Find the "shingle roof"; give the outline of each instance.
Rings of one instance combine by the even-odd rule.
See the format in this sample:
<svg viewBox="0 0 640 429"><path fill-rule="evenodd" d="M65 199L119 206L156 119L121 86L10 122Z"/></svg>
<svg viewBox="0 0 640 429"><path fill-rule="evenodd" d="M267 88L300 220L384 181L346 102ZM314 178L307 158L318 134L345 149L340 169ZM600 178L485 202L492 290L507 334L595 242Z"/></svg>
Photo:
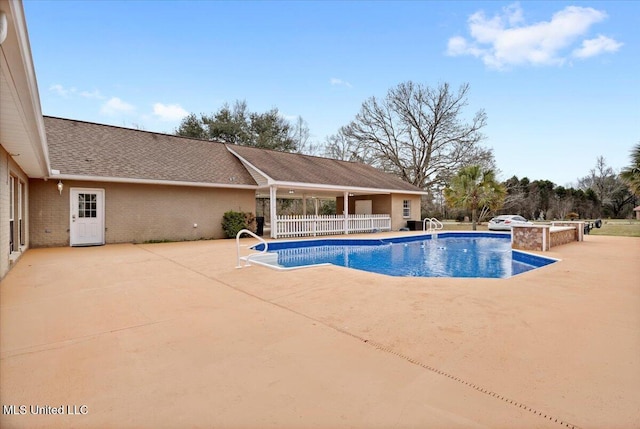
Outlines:
<svg viewBox="0 0 640 429"><path fill-rule="evenodd" d="M257 186L256 182L240 160L229 151L227 147L275 181L318 185L414 192L422 192L418 188L396 177L364 164L311 156L220 143L67 119L44 116L44 120L52 170L59 170L61 175L86 176L135 180L147 180L229 185Z"/></svg>
<svg viewBox="0 0 640 429"><path fill-rule="evenodd" d="M227 150L225 144L112 126L44 116L44 120L52 169L59 170L61 175L78 175L130 179L156 180L231 185L256 185L255 181L237 158Z"/></svg>
<svg viewBox="0 0 640 429"><path fill-rule="evenodd" d="M420 188L403 181L397 177L365 164L291 153L281 152L236 145L229 145L230 149L274 180L281 182L291 182L360 188L366 188L401 191L422 192Z"/></svg>

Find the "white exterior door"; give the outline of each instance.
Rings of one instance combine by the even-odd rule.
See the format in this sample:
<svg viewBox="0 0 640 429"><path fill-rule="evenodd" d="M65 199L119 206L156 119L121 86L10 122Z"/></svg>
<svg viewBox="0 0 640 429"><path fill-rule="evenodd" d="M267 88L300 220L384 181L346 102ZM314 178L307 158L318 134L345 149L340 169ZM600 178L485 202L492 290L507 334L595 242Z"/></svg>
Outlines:
<svg viewBox="0 0 640 429"><path fill-rule="evenodd" d="M97 189L71 188L70 191L71 204L70 235L70 242L71 246L101 245L105 243L104 236L104 189Z"/></svg>

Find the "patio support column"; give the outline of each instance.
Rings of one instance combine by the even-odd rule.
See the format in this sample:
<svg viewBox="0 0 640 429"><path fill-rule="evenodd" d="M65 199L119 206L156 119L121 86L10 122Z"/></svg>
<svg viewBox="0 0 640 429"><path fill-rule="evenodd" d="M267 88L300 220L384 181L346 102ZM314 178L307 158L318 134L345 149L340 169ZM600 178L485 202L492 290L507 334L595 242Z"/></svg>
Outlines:
<svg viewBox="0 0 640 429"><path fill-rule="evenodd" d="M316 217L318 217L318 198L314 198L315 214Z"/></svg>
<svg viewBox="0 0 640 429"><path fill-rule="evenodd" d="M349 228L349 221L348 217L349 213L349 202L348 200L349 196L349 192L345 190L344 195L344 208L343 212L344 216L344 220L345 224L344 223L345 234L349 234L348 226Z"/></svg>
<svg viewBox="0 0 640 429"><path fill-rule="evenodd" d="M270 189L270 214L271 230L270 234L271 238L276 239L277 237L277 222L276 203L276 199L277 187L271 184Z"/></svg>
<svg viewBox="0 0 640 429"><path fill-rule="evenodd" d="M303 199L303 215L307 216L307 207L306 194L303 193L302 197Z"/></svg>

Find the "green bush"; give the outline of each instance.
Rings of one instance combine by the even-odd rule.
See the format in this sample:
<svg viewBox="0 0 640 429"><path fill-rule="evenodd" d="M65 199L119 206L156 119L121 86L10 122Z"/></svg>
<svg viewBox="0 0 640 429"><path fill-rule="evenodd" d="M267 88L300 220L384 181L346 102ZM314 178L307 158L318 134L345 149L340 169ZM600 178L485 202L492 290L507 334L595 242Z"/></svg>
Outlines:
<svg viewBox="0 0 640 429"><path fill-rule="evenodd" d="M241 229L248 229L255 232L256 226L255 216L251 213L229 211L224 213L222 223L223 230L227 238L234 238Z"/></svg>

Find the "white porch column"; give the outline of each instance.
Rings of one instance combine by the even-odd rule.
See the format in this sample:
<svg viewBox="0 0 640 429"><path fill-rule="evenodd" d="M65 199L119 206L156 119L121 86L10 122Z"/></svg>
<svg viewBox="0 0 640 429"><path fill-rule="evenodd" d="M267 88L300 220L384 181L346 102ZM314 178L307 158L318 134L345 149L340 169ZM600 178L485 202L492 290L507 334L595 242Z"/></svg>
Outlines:
<svg viewBox="0 0 640 429"><path fill-rule="evenodd" d="M276 239L277 237L277 223L276 202L276 197L277 187L273 185L270 188L270 214L271 230L270 234L271 238Z"/></svg>
<svg viewBox="0 0 640 429"><path fill-rule="evenodd" d="M307 207L306 194L303 193L302 197L303 199L303 215L306 216L307 214Z"/></svg>
<svg viewBox="0 0 640 429"><path fill-rule="evenodd" d="M316 217L318 217L318 198L314 198L315 214Z"/></svg>
<svg viewBox="0 0 640 429"><path fill-rule="evenodd" d="M344 224L345 231L345 235L349 233L349 221L348 216L349 202L348 197L349 199L349 192L345 190L344 195L344 205L343 210L345 226Z"/></svg>

